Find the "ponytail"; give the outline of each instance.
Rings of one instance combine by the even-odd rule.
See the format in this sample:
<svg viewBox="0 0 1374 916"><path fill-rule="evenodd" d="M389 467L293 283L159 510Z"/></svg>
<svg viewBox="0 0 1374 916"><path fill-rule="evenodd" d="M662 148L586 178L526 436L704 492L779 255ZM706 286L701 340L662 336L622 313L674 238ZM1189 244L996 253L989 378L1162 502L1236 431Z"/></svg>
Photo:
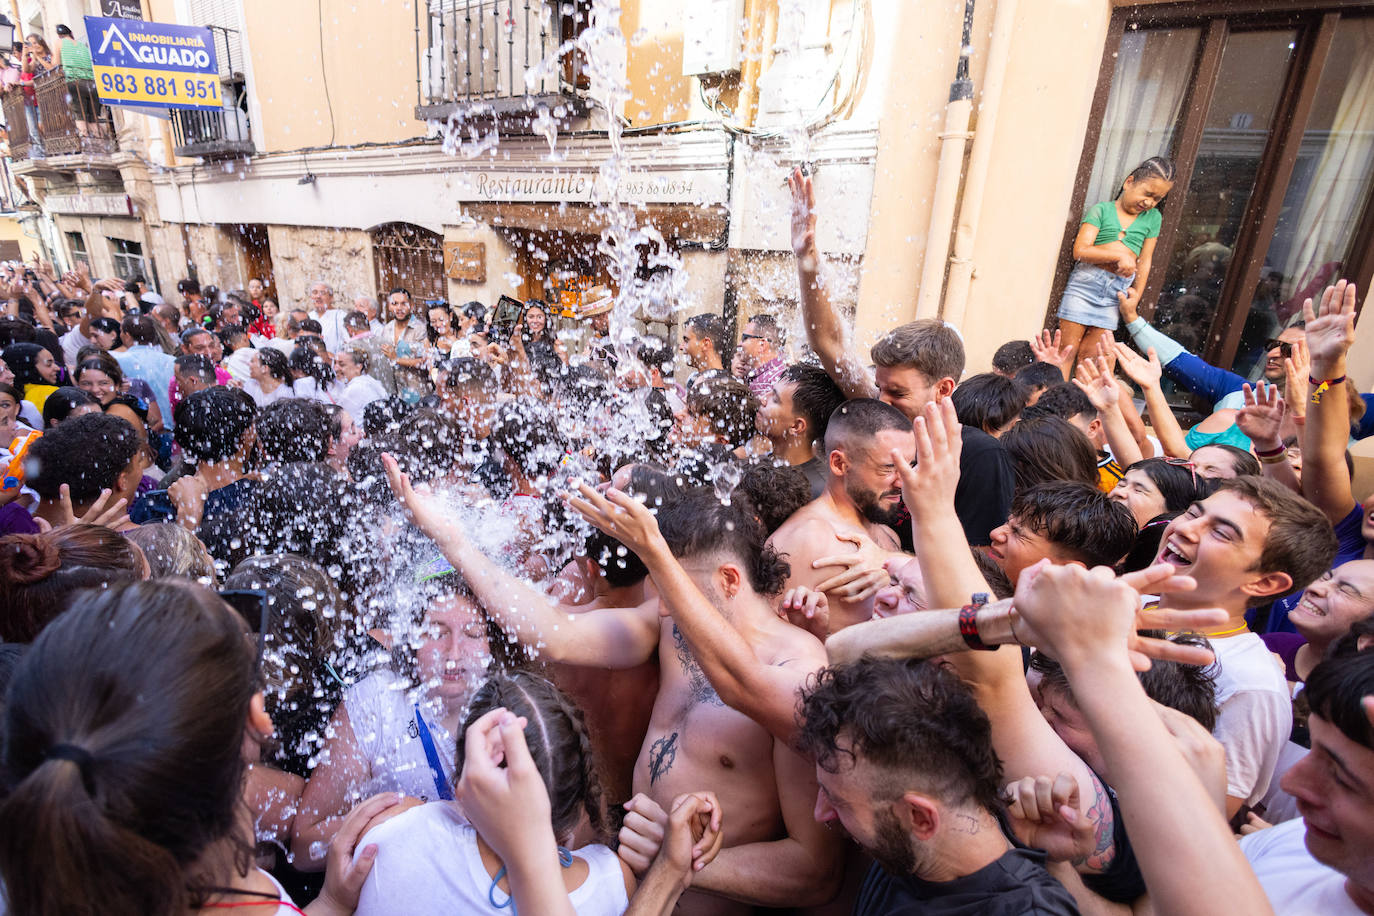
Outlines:
<svg viewBox="0 0 1374 916"><path fill-rule="evenodd" d="M3 783L0 787L0 878L5 887L9 912L29 916L179 916L197 903L196 882L224 883L225 875L195 875L207 850L235 835L243 808L243 735L255 685L253 649L241 620L211 592L189 585L153 581L82 593L63 614L46 627L15 669L4 711ZM234 845L236 869L245 874L251 859L251 836Z"/></svg>

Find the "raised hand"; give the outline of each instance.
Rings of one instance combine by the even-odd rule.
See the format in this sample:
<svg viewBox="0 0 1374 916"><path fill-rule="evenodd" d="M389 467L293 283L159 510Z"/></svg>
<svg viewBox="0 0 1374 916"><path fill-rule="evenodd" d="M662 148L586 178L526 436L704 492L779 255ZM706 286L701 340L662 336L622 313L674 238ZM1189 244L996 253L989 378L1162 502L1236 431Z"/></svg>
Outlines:
<svg viewBox="0 0 1374 916"><path fill-rule="evenodd" d="M1247 383L1242 387L1244 406L1235 417L1236 426L1262 450L1276 448L1282 443L1281 426L1286 414L1286 403L1277 386L1260 382L1254 390Z"/></svg>
<svg viewBox="0 0 1374 916"><path fill-rule="evenodd" d="M912 423L917 445L917 467L911 467L897 449L890 454L900 475L904 503L915 521L931 514L953 510L953 501L959 478L959 466L962 447L962 427L958 422L952 400L946 398L928 404Z"/></svg>
<svg viewBox="0 0 1374 916"><path fill-rule="evenodd" d="M1039 335L1034 335L1029 338L1030 347L1036 359L1060 367L1066 376L1065 366L1070 363L1077 349L1075 345L1061 345L1061 333L1058 329L1052 332L1046 329L1041 331Z"/></svg>
<svg viewBox="0 0 1374 916"><path fill-rule="evenodd" d="M127 503L126 498L112 499L113 493L110 489L103 489L98 497L81 517L77 518L70 497L70 488L66 483L60 485L60 508L63 524L74 524L78 523L102 526L116 530L129 522L129 517L125 508Z"/></svg>
<svg viewBox="0 0 1374 916"><path fill-rule="evenodd" d="M1289 398L1288 411L1294 418L1306 416L1306 399L1303 395L1306 390L1307 381L1311 374L1311 358L1305 337L1292 342L1291 356L1284 358L1285 390Z"/></svg>
<svg viewBox="0 0 1374 916"><path fill-rule="evenodd" d="M427 536L436 541L442 537L453 538L463 536L460 529L449 522L442 513L440 503L428 493L416 493L408 476L401 471L395 457L389 454L383 454L382 460L391 489L418 528Z"/></svg>
<svg viewBox="0 0 1374 916"><path fill-rule="evenodd" d="M665 545L653 513L642 503L621 490L611 488L603 495L588 485L582 483L579 487L580 498L565 493L566 503L592 525L617 540L644 559L656 548Z"/></svg>
<svg viewBox="0 0 1374 916"><path fill-rule="evenodd" d="M1322 380L1344 374L1345 356L1355 340L1355 319L1357 292L1355 284L1340 279L1334 286L1325 289L1315 309L1311 298L1305 301L1303 307L1306 341L1311 360L1313 377Z"/></svg>
<svg viewBox="0 0 1374 916"><path fill-rule="evenodd" d="M1143 389L1158 388L1161 383L1163 371L1154 348L1149 348L1145 357L1141 356L1124 343L1116 342L1113 346L1119 367L1132 381Z"/></svg>
<svg viewBox="0 0 1374 916"><path fill-rule="evenodd" d="M1086 394L1094 407L1102 412L1119 406L1120 388L1112 374L1110 365L1106 357L1086 357L1079 362L1073 383Z"/></svg>
<svg viewBox="0 0 1374 916"><path fill-rule="evenodd" d="M799 258L814 260L817 254L815 237L817 220L815 209L815 198L812 177L797 166L788 177L788 186L791 193L791 237L794 254ZM809 269L815 269L815 263L808 265Z"/></svg>
<svg viewBox="0 0 1374 916"><path fill-rule="evenodd" d="M1020 644L1036 646L1062 662L1071 657L1099 657L1113 649L1123 650L1136 670L1148 670L1151 658L1194 664L1209 664L1215 659L1210 650L1137 635L1139 629L1196 630L1226 622L1227 614L1219 609L1185 610L1142 608L1141 592L1157 594L1193 590L1197 584L1192 578L1174 575L1173 567L1161 564L1117 578L1106 566L1088 570L1075 566L1055 566L1044 560L1021 573L1011 614L1013 635Z"/></svg>

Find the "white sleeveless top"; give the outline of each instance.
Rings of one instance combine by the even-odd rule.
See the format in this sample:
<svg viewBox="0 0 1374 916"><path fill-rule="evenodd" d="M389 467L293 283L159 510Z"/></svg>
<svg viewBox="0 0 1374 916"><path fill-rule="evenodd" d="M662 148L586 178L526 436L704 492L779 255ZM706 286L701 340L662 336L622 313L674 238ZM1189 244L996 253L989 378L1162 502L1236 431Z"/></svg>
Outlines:
<svg viewBox="0 0 1374 916"><path fill-rule="evenodd" d="M438 800L440 795L421 739L412 695L400 678L390 670L378 670L345 690L343 698L360 752L369 764L373 776L360 795L364 798L383 792L399 792L428 801ZM455 779L455 740L421 701L421 715L428 728L445 777L452 783Z"/></svg>
<svg viewBox="0 0 1374 916"><path fill-rule="evenodd" d="M377 859L362 889L355 916L407 916L424 913L486 914L508 916L512 909L493 907L488 898L492 881L482 862L474 828L464 822L455 804L438 803L412 808L368 832L357 845L359 850L375 842L379 848ZM574 851L573 855L586 861L590 872L582 884L568 895L578 916L620 916L628 906L622 870L615 852L604 846L593 845ZM500 903L508 900L505 893L498 889L495 896Z"/></svg>

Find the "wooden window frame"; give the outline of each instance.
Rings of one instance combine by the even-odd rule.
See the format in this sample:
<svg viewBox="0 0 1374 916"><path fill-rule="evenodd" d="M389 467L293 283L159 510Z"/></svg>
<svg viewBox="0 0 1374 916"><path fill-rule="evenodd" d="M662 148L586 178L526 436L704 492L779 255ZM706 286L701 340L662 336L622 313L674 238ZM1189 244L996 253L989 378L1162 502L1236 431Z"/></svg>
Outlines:
<svg viewBox="0 0 1374 916"><path fill-rule="evenodd" d="M1046 327L1055 327L1058 305L1073 266L1072 245L1080 224L1122 38L1128 29L1201 27L1193 78L1187 90L1171 153L1176 165L1175 187L1187 190L1198 154L1211 100L1215 91L1227 38L1234 31L1288 27L1298 31L1294 52L1275 111L1275 117L1257 167L1255 183L1233 247L1242 267L1228 272L1202 357L1215 365L1231 366L1244 328L1244 319L1258 286L1269 239L1274 233L1319 82L1343 11L1368 13L1370 5L1354 0L1329 0L1300 8L1277 8L1263 0L1219 0L1197 3L1168 0L1139 0L1117 3L1111 17L1066 222L1046 316ZM1366 289L1374 280L1374 196L1371 192L1357 217L1346 274ZM1183 216L1183 206L1165 206L1156 251L1171 254ZM1151 319L1167 272L1165 262L1157 262L1141 299L1140 313Z"/></svg>

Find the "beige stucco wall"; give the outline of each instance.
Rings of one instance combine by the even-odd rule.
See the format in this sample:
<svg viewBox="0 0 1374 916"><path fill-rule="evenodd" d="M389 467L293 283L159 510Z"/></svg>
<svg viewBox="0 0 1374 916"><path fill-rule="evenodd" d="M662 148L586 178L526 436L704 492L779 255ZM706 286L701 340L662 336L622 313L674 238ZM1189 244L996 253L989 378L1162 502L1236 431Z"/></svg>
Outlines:
<svg viewBox="0 0 1374 916"><path fill-rule="evenodd" d="M13 217L0 217L0 240L11 241L17 241L23 260L30 261L37 255L41 255L41 250L37 239L29 237L24 231L17 218Z"/></svg>
<svg viewBox="0 0 1374 916"><path fill-rule="evenodd" d="M244 0L243 11L255 86L251 86L261 108L262 118L254 127L261 149L267 152L330 144L339 145L400 140L425 134L424 125L413 118L416 99L415 0L355 0L348 4L326 5L323 24L313 3L272 0Z"/></svg>
<svg viewBox="0 0 1374 916"><path fill-rule="evenodd" d="M968 372L985 371L995 348L1009 339L1027 337L1041 327L1079 158L1111 8L1107 0L1018 0L1010 58L994 131L994 144L973 253L974 277L962 330L968 349ZM889 94L885 102L856 327L857 342L863 349L885 329L913 317L924 258L949 83L954 74L959 38L959 19L939 4L902 4L899 20L877 32L889 41L922 46L925 54L894 54L885 77L889 86L906 86L906 92ZM973 143L995 3L989 0L976 9L971 75L975 85Z"/></svg>

